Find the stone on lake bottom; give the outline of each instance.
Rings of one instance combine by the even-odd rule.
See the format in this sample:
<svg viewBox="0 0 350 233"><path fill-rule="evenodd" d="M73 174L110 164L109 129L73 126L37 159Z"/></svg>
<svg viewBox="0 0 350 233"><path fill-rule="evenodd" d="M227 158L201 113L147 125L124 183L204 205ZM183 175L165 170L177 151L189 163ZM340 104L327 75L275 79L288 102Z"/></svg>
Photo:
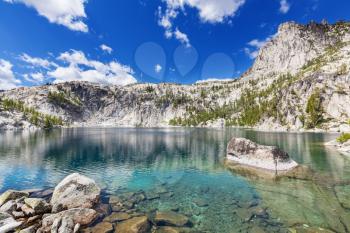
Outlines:
<svg viewBox="0 0 350 233"><path fill-rule="evenodd" d="M175 212L169 211L163 212L157 211L154 218L155 223L159 226L176 226L181 227L190 225L190 222L188 217L184 215Z"/></svg>
<svg viewBox="0 0 350 233"><path fill-rule="evenodd" d="M187 233L192 232L192 229L191 228L181 227L174 227L165 226L161 227L158 227L155 232L156 233Z"/></svg>
<svg viewBox="0 0 350 233"><path fill-rule="evenodd" d="M99 223L93 227L91 228L89 228L83 231L86 233L110 233L114 231L114 225L109 222L103 222Z"/></svg>
<svg viewBox="0 0 350 233"><path fill-rule="evenodd" d="M148 233L150 230L151 226L149 221L147 217L145 216L141 216L143 217L135 217L117 224L116 228L116 232L127 233Z"/></svg>
<svg viewBox="0 0 350 233"><path fill-rule="evenodd" d="M350 209L350 185L347 185L343 186L335 186L334 189L335 192L341 205L345 208Z"/></svg>
<svg viewBox="0 0 350 233"><path fill-rule="evenodd" d="M113 223L123 221L131 218L131 217L128 213L120 212L114 212L110 215L108 216L103 220L105 221Z"/></svg>

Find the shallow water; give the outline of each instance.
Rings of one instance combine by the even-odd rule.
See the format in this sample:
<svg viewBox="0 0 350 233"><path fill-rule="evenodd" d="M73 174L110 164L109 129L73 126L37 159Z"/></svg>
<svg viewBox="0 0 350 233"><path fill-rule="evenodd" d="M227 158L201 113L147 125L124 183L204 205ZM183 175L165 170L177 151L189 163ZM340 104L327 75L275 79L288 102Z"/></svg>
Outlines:
<svg viewBox="0 0 350 233"><path fill-rule="evenodd" d="M79 172L95 179L107 194L142 191L149 193L162 190L160 198L139 203L139 211L166 210L175 209L179 212L191 217L195 229L203 232L288 232L288 229L302 227L326 228L337 232L347 232L350 227L350 159L329 148L323 147L323 142L333 140L337 135L317 133L270 133L239 129L146 129L65 129L46 132L0 132L0 192L9 189L45 188L54 186L69 173ZM263 144L279 146L285 150L298 162L312 168L320 179L313 181L285 179L273 181L261 179L253 179L231 172L225 168L223 164L227 142L234 136L246 137ZM265 214L257 216L262 210Z"/></svg>

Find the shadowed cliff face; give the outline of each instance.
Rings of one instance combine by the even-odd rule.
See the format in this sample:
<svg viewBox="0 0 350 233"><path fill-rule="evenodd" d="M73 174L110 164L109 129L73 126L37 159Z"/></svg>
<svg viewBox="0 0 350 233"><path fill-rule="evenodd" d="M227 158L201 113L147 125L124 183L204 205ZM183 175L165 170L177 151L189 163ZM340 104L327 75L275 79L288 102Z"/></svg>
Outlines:
<svg viewBox="0 0 350 233"><path fill-rule="evenodd" d="M307 25L301 25L290 22L281 25L275 37L262 48L252 68L243 75L240 79L222 82L216 81L190 85L164 84L137 84L126 86L105 86L82 82L71 82L39 87L21 88L0 93L0 99L12 99L25 102L24 104L46 114L62 117L67 124L75 126L128 126L159 127L172 125L187 126L213 126L217 127L237 125L253 127L266 130L298 130L319 128L332 131L349 131L350 107L350 79L349 75L350 67L350 24L343 22L332 25L311 23ZM6 111L0 101L0 128L4 129L15 128L31 128L30 120L17 111Z"/></svg>

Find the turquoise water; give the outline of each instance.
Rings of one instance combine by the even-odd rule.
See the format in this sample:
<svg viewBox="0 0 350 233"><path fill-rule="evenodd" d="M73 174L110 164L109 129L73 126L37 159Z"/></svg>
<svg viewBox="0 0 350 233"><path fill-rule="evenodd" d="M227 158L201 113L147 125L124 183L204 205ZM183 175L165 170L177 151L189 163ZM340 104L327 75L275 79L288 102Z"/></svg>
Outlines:
<svg viewBox="0 0 350 233"><path fill-rule="evenodd" d="M317 229L324 228L338 232L347 232L350 227L349 195L350 191L350 159L329 148L323 147L323 142L333 140L337 135L317 133L270 133L239 129L188 129L184 128L170 129L80 129L55 130L46 132L0 132L0 192L9 189L20 189L53 187L68 174L76 171L93 178L104 190L105 195L142 191L147 193L162 190L160 198L142 203L137 207L144 212L159 210L176 210L191 217L193 227L201 232L286 232L290 229L299 227ZM320 179L315 181L284 179L277 181L250 178L229 171L223 165L227 143L232 136L246 137L259 143L279 146L285 150L298 162L312 168Z"/></svg>

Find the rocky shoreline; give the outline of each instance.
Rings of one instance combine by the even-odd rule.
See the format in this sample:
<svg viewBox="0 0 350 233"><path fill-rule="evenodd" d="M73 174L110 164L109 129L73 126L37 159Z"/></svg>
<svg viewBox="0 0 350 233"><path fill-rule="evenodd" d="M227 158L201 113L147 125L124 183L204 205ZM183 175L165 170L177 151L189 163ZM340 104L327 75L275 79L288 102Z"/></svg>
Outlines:
<svg viewBox="0 0 350 233"><path fill-rule="evenodd" d="M333 140L324 144L329 147L334 148L342 154L349 156L350 156L350 141L344 142L346 143L341 143L336 140Z"/></svg>
<svg viewBox="0 0 350 233"><path fill-rule="evenodd" d="M147 203L167 197L171 197L175 194L164 186L158 187L152 191L123 192L116 194L106 194L96 184L93 180L79 174L75 173L68 176L53 189L20 191L8 190L0 196L0 232L41 233L47 232L60 233L74 233L78 232L89 233L110 233L114 232L121 233L201 233L212 232L205 230L197 230L200 223L193 213L191 214L178 206L165 210L156 205L151 209L144 210L141 203ZM263 207L258 199L244 201L233 198L223 201L232 208L232 217L236 219L235 221L240 222L239 231L256 233L263 232L279 232L283 229L288 232L286 227L272 216L269 208ZM205 193L209 190L203 190L203 196L194 199L192 205L204 211L211 205L205 198ZM302 232L321 229L307 226L300 224L288 227L290 232Z"/></svg>
<svg viewBox="0 0 350 233"><path fill-rule="evenodd" d="M136 210L137 203L150 199L150 200L159 198L159 194L147 195L142 191L133 193L125 193L119 196L109 196L107 202L103 202L101 196L101 190L93 180L80 174L75 173L68 176L63 180L53 189L38 191L33 190L23 191L9 190L3 193L0 197L0 232L41 233L49 232L56 233L74 233L78 232L91 233L102 233L115 232L128 233L167 232L196 232L191 229L193 224L189 217L175 211L160 211L156 210L149 213L146 213Z"/></svg>

